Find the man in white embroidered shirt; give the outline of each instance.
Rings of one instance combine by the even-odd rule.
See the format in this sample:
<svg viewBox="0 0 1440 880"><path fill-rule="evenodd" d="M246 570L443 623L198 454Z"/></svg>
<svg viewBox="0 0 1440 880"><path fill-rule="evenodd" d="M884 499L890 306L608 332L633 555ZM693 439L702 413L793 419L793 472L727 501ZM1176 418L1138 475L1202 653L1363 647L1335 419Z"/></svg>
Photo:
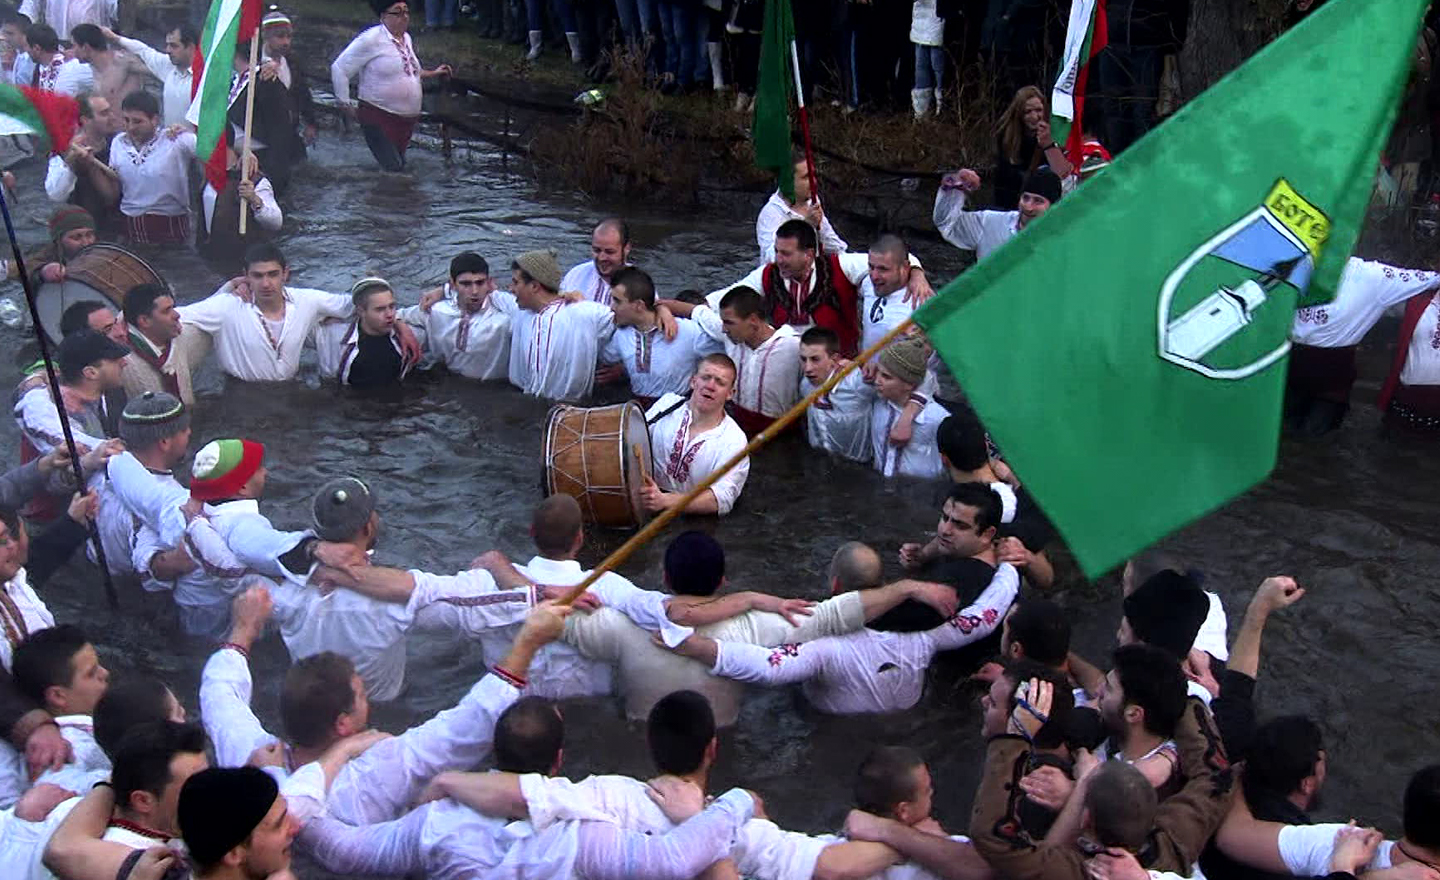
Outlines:
<svg viewBox="0 0 1440 880"><path fill-rule="evenodd" d="M704 355L721 351L724 346L704 332L696 321L677 321L674 339L666 339L656 306L653 281L646 272L627 266L614 274L610 305L614 316L615 332L602 351L602 361L619 366L628 377L632 394L641 407L648 408L662 395L685 393L698 361ZM601 381L605 367L597 371L597 382Z"/></svg>
<svg viewBox="0 0 1440 880"><path fill-rule="evenodd" d="M606 305L610 304L612 287L615 274L630 265L631 242L629 225L623 219L612 217L601 221L593 231L591 245L592 259L572 267L565 274L558 288L561 292L578 292L584 299Z"/></svg>
<svg viewBox="0 0 1440 880"><path fill-rule="evenodd" d="M805 156L797 153L794 164L794 186L795 198L793 203L777 190L762 208L756 220L756 236L762 265L774 261L776 250L775 232L789 220L802 220L816 228L826 253L846 253L849 245L834 230L818 199L812 198L813 189Z"/></svg>
<svg viewBox="0 0 1440 880"><path fill-rule="evenodd" d="M512 291L493 291L491 301L511 320L510 382L528 394L563 401L576 401L591 394L598 351L612 335L615 321L609 307L592 301L574 302L560 296L561 273L552 250L538 250L519 254L512 263Z"/></svg>
<svg viewBox="0 0 1440 880"><path fill-rule="evenodd" d="M370 389L390 386L402 381L416 362L411 353L419 350L418 342L407 347L401 340L414 334L406 323L397 322L396 301L392 288L383 278L363 278L353 286L351 295L356 317L349 321L324 320L315 330L315 339L321 374L357 389Z"/></svg>
<svg viewBox="0 0 1440 880"><path fill-rule="evenodd" d="M713 340L724 343L726 353L737 366L734 418L748 438L758 434L791 408L799 398L800 363L798 334L792 325L783 324L776 328L768 322L762 296L751 288L739 286L726 293L715 310L707 306L696 307L690 315Z"/></svg>
<svg viewBox="0 0 1440 880"><path fill-rule="evenodd" d="M642 504L653 513L677 505L685 494L746 446L745 432L725 413L725 404L733 397L737 372L733 361L724 354L711 354L703 358L690 384L691 395L688 401L670 394L661 397L647 413L655 471L653 479L647 479L642 490ZM686 506L685 513L728 515L741 494L748 476L750 462L747 457Z"/></svg>
<svg viewBox="0 0 1440 880"><path fill-rule="evenodd" d="M29 54L34 62L34 71L29 82L16 83L73 97L83 91L94 90L94 77L91 68L77 59L68 57L61 49L57 31L48 24L31 24L26 33Z"/></svg>
<svg viewBox="0 0 1440 880"><path fill-rule="evenodd" d="M511 321L491 299L496 286L486 260L474 252L463 252L452 259L449 272L449 284L423 295L420 304L402 309L397 313L400 319L421 331L429 356L443 362L450 370L471 379L494 380L506 378L511 344Z"/></svg>
<svg viewBox="0 0 1440 880"><path fill-rule="evenodd" d="M314 326L323 318L350 318L354 312L351 295L334 294L318 290L287 287L290 271L284 254L271 243L253 245L245 255L245 285L238 291L228 281L206 300L178 307L182 322L211 335L221 370L242 381L283 381L293 378L298 370L301 351Z"/></svg>
<svg viewBox="0 0 1440 880"><path fill-rule="evenodd" d="M1030 172L1025 182L1017 211L964 211L968 195L978 190L981 184L980 176L971 169L964 169L945 176L937 193L933 213L934 223L943 237L961 250L975 250L977 259L983 259L1018 233L1029 223L1047 211L1061 196L1061 181L1046 165Z"/></svg>
<svg viewBox="0 0 1440 880"><path fill-rule="evenodd" d="M121 105L124 133L116 137L111 145L110 164L118 176L121 194L120 209L129 239L137 245L186 244L190 235L190 166L195 157L196 135L192 132L173 129L160 131L160 107L154 96L143 90L126 95Z"/></svg>
<svg viewBox="0 0 1440 880"><path fill-rule="evenodd" d="M925 378L928 353L923 339L913 336L897 340L880 353L874 382L878 397L872 405L870 431L873 465L882 475L888 477L899 475L933 479L946 474L936 441L939 424L950 414L940 405L916 393ZM908 416L906 409L913 402L919 404L920 410L914 417L910 440L902 444L897 444L891 433L897 421Z"/></svg>
<svg viewBox="0 0 1440 880"><path fill-rule="evenodd" d="M806 410L808 442L812 448L824 450L856 462L867 463L872 456L869 434L872 407L876 394L874 387L865 381L863 371L855 370ZM807 396L824 383L840 368L838 335L828 328L816 326L806 330L800 339L800 356L803 374L800 393Z"/></svg>

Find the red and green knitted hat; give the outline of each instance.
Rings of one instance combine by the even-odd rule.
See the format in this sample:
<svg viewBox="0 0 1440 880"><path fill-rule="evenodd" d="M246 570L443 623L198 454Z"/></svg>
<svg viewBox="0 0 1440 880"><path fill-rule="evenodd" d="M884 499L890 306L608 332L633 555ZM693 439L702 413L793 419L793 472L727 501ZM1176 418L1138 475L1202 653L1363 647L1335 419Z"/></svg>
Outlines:
<svg viewBox="0 0 1440 880"><path fill-rule="evenodd" d="M209 442L196 453L192 467L191 496L198 500L207 502L234 497L260 468L264 455L264 447L261 443L240 439L222 439Z"/></svg>

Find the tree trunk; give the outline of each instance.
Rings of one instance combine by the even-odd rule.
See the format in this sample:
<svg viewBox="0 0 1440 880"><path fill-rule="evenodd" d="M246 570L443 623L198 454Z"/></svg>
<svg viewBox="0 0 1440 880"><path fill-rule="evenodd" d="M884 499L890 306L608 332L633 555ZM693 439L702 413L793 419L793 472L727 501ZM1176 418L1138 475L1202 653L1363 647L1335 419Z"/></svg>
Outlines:
<svg viewBox="0 0 1440 880"><path fill-rule="evenodd" d="M1250 57L1279 33L1287 0L1196 0L1192 5L1186 40L1180 55L1181 87L1185 101L1192 99Z"/></svg>

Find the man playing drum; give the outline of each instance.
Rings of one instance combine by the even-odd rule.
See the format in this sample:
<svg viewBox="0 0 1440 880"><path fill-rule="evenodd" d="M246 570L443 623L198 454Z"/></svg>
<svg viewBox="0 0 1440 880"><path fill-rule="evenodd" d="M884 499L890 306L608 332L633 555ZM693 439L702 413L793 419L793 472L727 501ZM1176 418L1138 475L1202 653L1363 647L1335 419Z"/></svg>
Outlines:
<svg viewBox="0 0 1440 880"><path fill-rule="evenodd" d="M57 209L51 216L48 224L50 242L27 255L25 262L31 274L32 283L37 287L45 282L58 283L65 279L65 264L96 241L96 225L92 215L86 209L73 205L67 205ZM18 278L18 269L13 263L6 261L8 278Z"/></svg>
<svg viewBox="0 0 1440 880"><path fill-rule="evenodd" d="M652 456L655 466L654 479L647 479L640 494L646 510L657 512L675 506L686 493L746 446L747 438L736 422L725 413L725 405L735 393L736 365L727 355L715 353L704 357L690 383L691 395L687 401L671 393L661 397L646 415L650 423ZM686 506L685 513L728 515L743 490L749 472L749 461L747 457Z"/></svg>

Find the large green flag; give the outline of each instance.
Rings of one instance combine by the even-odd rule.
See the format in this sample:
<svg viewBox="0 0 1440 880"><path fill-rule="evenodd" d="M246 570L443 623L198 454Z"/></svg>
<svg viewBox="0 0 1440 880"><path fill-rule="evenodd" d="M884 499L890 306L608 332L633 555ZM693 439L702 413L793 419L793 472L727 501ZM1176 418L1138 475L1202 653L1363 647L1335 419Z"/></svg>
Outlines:
<svg viewBox="0 0 1440 880"><path fill-rule="evenodd" d="M1330 300L1364 218L1378 161L1413 63L1419 20L1429 0L1332 0L1149 134L998 251L958 278L915 315L1030 491L1063 534L1086 573L1093 577L1264 479L1275 465L1290 327L1296 305Z"/></svg>
<svg viewBox="0 0 1440 880"><path fill-rule="evenodd" d="M765 0L764 23L756 93L754 102L753 141L757 167L774 170L778 179L778 188L785 197L793 201L794 191L790 113L792 98L796 93L791 56L794 31L790 0Z"/></svg>

